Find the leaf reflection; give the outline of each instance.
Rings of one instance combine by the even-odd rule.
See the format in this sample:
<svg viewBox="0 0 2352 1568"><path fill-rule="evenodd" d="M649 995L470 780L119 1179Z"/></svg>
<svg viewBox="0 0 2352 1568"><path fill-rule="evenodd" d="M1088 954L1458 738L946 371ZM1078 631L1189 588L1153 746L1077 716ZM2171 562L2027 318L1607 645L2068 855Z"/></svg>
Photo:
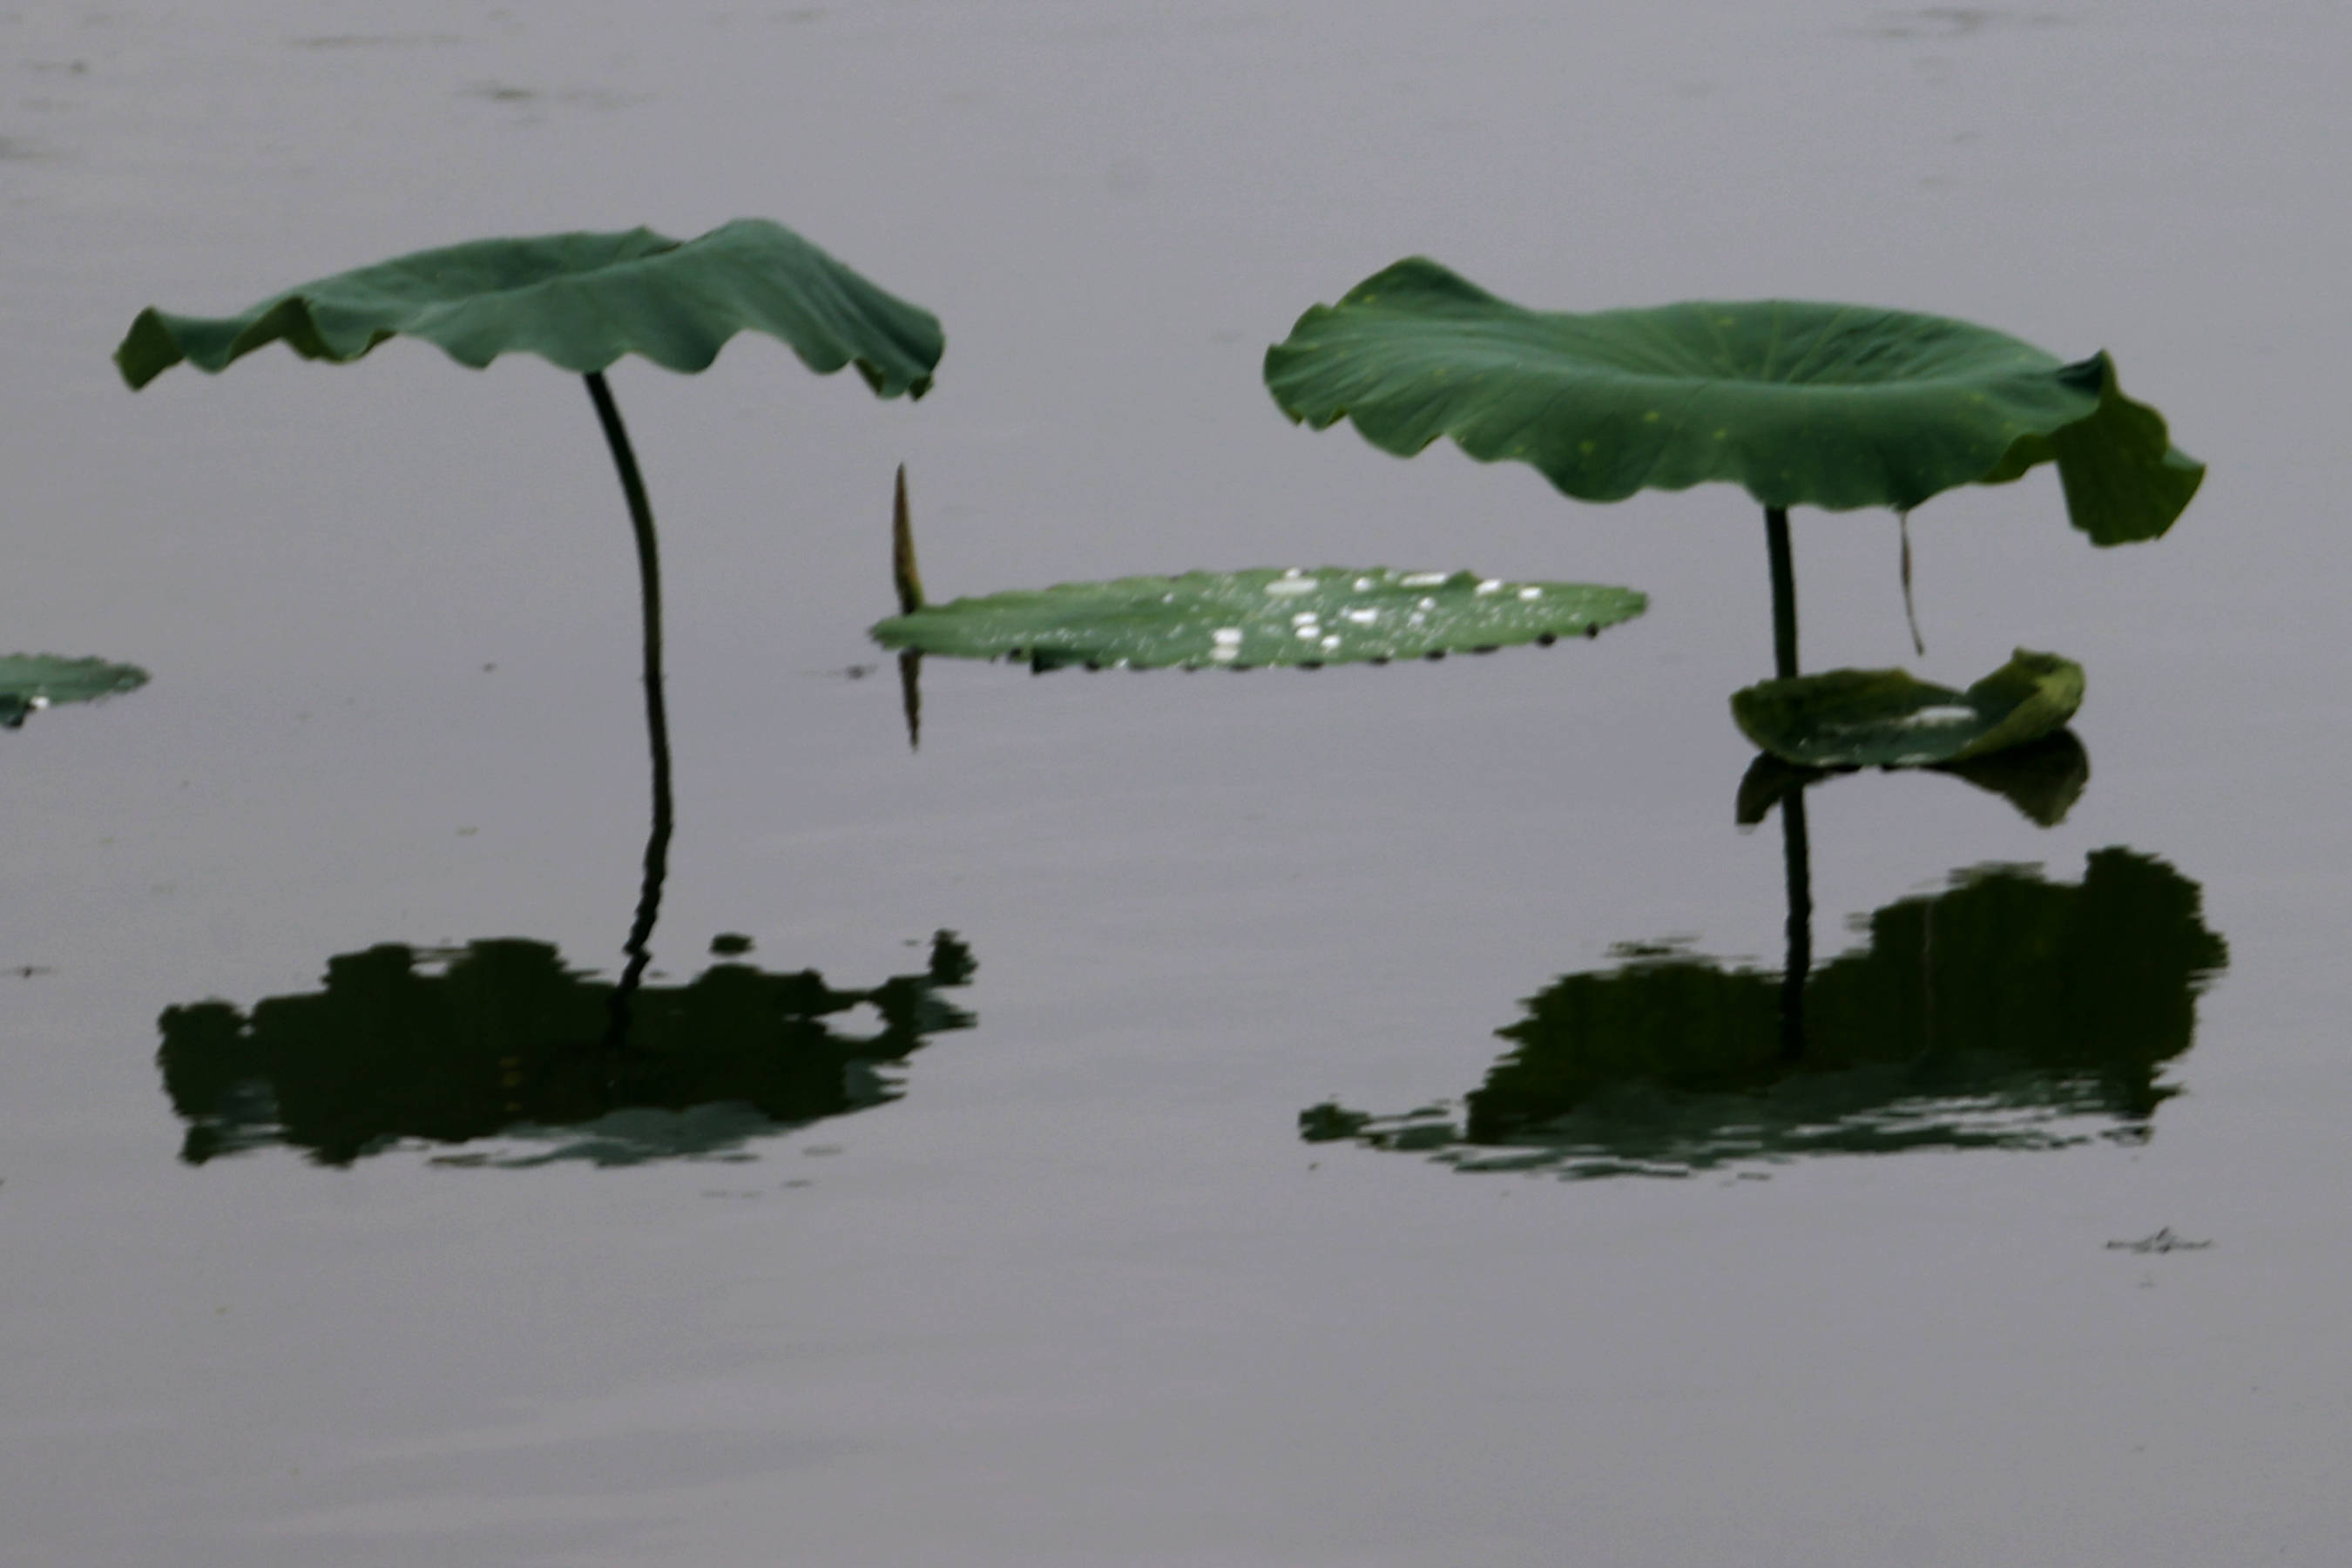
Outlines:
<svg viewBox="0 0 2352 1568"><path fill-rule="evenodd" d="M321 991L261 1000L248 1014L218 1000L165 1010L159 1062L173 1108L188 1125L181 1157L192 1164L270 1144L300 1148L320 1163L341 1166L414 1140L449 1144L496 1137L526 1144L458 1161L518 1167L574 1159L604 1165L729 1155L751 1140L882 1104L900 1095L899 1065L935 1034L970 1027L975 1019L940 993L970 983L977 964L953 932L934 935L926 969L862 990L836 990L814 971L774 974L738 963L717 963L686 985L635 987L625 1045L607 1039L615 984L566 968L554 946L529 940L484 941L440 952L390 943L330 959ZM842 1030L843 1016L866 1004L879 1016L876 1033Z"/></svg>
<svg viewBox="0 0 2352 1568"><path fill-rule="evenodd" d="M1681 1175L1721 1166L1833 1152L1885 1152L1924 1148L2046 1148L2104 1139L2144 1141L2157 1107L2177 1091L2160 1075L2193 1041L2196 996L2227 965L2227 944L2203 924L2200 887L2160 860L2120 847L2094 851L2079 885L2048 881L2036 868L1992 864L1957 873L1945 891L1895 900L1870 916L1864 946L1814 966L1802 791L1816 780L1791 775L1748 782L1742 805L1782 811L1789 859L1789 955L1781 972L1726 964L1675 946L1621 946L1615 968L1566 975L1524 1004L1526 1016L1496 1033L1513 1046L1457 1109L1445 1102L1383 1117L1326 1102L1300 1113L1302 1137L1416 1152L1468 1170L1550 1169L1571 1178L1634 1173ZM2051 753L2055 777L2073 776L2075 754Z"/></svg>

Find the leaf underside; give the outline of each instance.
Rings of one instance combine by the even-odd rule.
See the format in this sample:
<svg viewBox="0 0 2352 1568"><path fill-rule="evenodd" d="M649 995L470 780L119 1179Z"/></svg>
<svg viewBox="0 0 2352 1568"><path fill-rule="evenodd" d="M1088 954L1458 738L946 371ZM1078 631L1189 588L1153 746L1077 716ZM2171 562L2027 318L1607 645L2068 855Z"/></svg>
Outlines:
<svg viewBox="0 0 2352 1568"><path fill-rule="evenodd" d="M178 316L150 308L138 316L114 357L125 380L135 390L183 360L212 374L269 342L280 341L304 357L348 363L395 334L425 339L467 367L482 368L503 353L531 353L575 374L600 372L632 352L676 372L700 372L739 330L759 331L785 342L811 370L828 374L852 363L882 397L925 393L944 345L934 316L882 290L790 230L765 219L738 219L686 243L645 229L482 240L408 255L301 285L226 318Z"/></svg>
<svg viewBox="0 0 2352 1568"><path fill-rule="evenodd" d="M2031 822L2047 828L2063 823L2088 784L2091 770L2087 751L2071 730L2062 728L2041 740L1927 770L1947 774L2003 797ZM1741 779L1735 802L1735 823L1743 827L1758 826L1790 794L1851 773L1799 765L1765 752L1758 754Z"/></svg>
<svg viewBox="0 0 2352 1568"><path fill-rule="evenodd" d="M0 655L0 727L19 728L30 711L42 705L89 701L137 689L148 680L146 672L135 667L115 664L93 658L69 658L55 655Z"/></svg>
<svg viewBox="0 0 2352 1568"><path fill-rule="evenodd" d="M1843 669L1749 686L1732 697L1734 721L1752 742L1775 757L1812 767L1913 767L1960 763L2035 742L2062 729L2081 705L2084 675L2080 666L2058 655L2019 649L2002 668L1961 691L1918 680L1900 669Z"/></svg>
<svg viewBox="0 0 2352 1568"><path fill-rule="evenodd" d="M1642 614L1647 598L1633 589L1562 583L1507 583L1470 574L1320 567L1129 577L956 600L882 621L870 633L885 647L962 658L1025 659L1039 670L1064 667L1226 668L1389 662L1591 635Z"/></svg>
<svg viewBox="0 0 2352 1568"><path fill-rule="evenodd" d="M1265 358L1265 382L1286 416L1321 430L1345 417L1375 447L1406 457L1447 436L1476 459L1527 461L1568 496L1598 502L1717 480L1739 483L1766 508L1911 509L1955 485L2011 481L2042 462L2057 462L2072 522L2101 545L2159 537L2193 497L2204 468L2170 446L2162 416L2124 396L2105 353L2072 364L2002 333L1956 320L1864 307L1788 301L1698 302L1581 314L1535 312L1494 297L1432 260L1413 257L1362 282L1336 306L1314 306Z"/></svg>

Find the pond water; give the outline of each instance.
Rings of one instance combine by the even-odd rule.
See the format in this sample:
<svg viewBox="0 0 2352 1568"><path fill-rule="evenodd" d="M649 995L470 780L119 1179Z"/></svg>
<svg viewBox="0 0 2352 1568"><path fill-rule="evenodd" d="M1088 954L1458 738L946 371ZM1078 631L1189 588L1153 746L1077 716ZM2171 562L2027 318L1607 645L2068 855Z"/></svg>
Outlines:
<svg viewBox="0 0 2352 1568"><path fill-rule="evenodd" d="M2352 1389L2347 838L2342 416L2352 14L2317 3L1884 8L1862 2L1471 6L857 2L771 6L142 4L0 10L5 647L137 664L150 684L3 733L10 847L0 933L0 1502L11 1561L168 1564L1772 1564L2338 1561ZM2098 552L2066 527L2053 475L1942 496L1911 520L1926 659L1910 655L1890 516L1796 515L1807 665L1892 665L1962 686L2025 645L2087 667L2078 747L1996 781L1870 773L1802 787L1801 867L1725 699L1769 667L1764 538L1751 503L1725 487L1582 507L1528 471L1291 427L1259 384L1259 358L1303 309L1417 251L1526 303L1571 310L1688 298L1850 298L1979 320L2074 357L2104 347L2211 473L2169 538ZM635 1078L531 1052L604 1027L639 894L648 814L628 528L586 397L536 361L468 373L415 342L331 370L280 352L126 393L107 357L139 307L224 312L304 278L463 237L646 225L688 236L741 214L774 216L943 319L950 344L930 397L886 405L746 338L699 377L614 368L663 528L677 821L637 1025L677 1047ZM934 596L1129 573L1342 563L1637 585L1652 610L1594 641L1382 669L1085 675L930 660L917 751L867 625L889 613L889 483L903 461ZM1791 984L1788 897L1799 868L1812 914Z"/></svg>

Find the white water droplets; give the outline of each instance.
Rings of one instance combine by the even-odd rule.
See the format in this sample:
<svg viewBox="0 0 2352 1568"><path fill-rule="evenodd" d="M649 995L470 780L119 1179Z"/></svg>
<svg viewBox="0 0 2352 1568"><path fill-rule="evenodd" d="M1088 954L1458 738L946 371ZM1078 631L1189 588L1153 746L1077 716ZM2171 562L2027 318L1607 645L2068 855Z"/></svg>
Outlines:
<svg viewBox="0 0 2352 1568"><path fill-rule="evenodd" d="M1937 705L1918 710L1895 721L1906 727L1914 727L1972 721L1980 717L1975 709L1962 705Z"/></svg>

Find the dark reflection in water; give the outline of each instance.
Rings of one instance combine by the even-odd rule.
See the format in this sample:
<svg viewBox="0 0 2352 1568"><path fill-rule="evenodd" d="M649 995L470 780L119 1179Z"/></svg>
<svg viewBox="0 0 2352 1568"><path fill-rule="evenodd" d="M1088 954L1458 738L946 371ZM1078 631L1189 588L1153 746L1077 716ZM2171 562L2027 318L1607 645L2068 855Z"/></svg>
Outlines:
<svg viewBox="0 0 2352 1568"><path fill-rule="evenodd" d="M2159 1074L2193 1042L2196 995L2227 963L2226 943L2202 923L2200 888L2160 860L2116 847L2092 853L2080 884L2052 883L2033 868L1990 865L1958 873L1946 891L1896 900L1870 916L1864 946L1813 966L1801 778L1779 795L1789 854L1789 960L1780 973L1726 964L1675 947L1621 946L1615 968L1566 975L1525 1004L1527 1016L1497 1033L1514 1047L1463 1101L1381 1117L1326 1102L1300 1114L1303 1137L1419 1152L1466 1170L1553 1168L1564 1175L1682 1174L1730 1163L1830 1152L1882 1152L1925 1148L2046 1148L2092 1140L2144 1141L2156 1108L2174 1092Z"/></svg>
<svg viewBox="0 0 2352 1568"><path fill-rule="evenodd" d="M607 1038L615 984L566 968L553 946L527 940L483 941L442 952L389 944L330 959L322 991L262 1000L247 1014L222 1001L170 1008L163 1016L159 1064L174 1110L189 1123L181 1156L192 1164L268 1144L297 1146L322 1163L343 1165L410 1139L451 1144L497 1136L534 1145L529 1151L481 1156L477 1163L522 1166L573 1158L607 1165L726 1153L756 1138L881 1104L901 1093L896 1068L935 1034L969 1027L975 1020L940 993L968 984L977 967L967 946L945 931L933 937L927 968L865 990L835 990L817 973L772 973L739 963L718 963L686 985L638 984L630 1004L628 1038L616 1049ZM872 1032L835 1032L845 1013L870 1004Z"/></svg>
<svg viewBox="0 0 2352 1568"><path fill-rule="evenodd" d="M181 1156L192 1165L268 1144L299 1147L322 1164L343 1165L412 1140L451 1144L499 1137L530 1148L442 1157L442 1163L525 1166L576 1159L606 1165L735 1154L751 1140L884 1103L901 1092L893 1069L934 1034L971 1026L974 1019L940 994L967 984L977 968L969 949L950 931L936 933L924 973L895 976L868 990L836 991L814 972L772 974L742 963L720 963L681 987L646 984L675 822L665 683L657 537L629 441L602 376L585 378L629 501L640 582L642 660L651 807L638 897L616 983L567 967L553 945L522 939L475 942L459 950L425 951L393 943L330 958L322 991L261 1001L248 1014L216 1000L164 1011L159 1062L173 1107L188 1124ZM835 1033L844 1014L868 1004L878 1016L876 1033ZM713 949L732 956L751 945L741 936L719 938ZM913 670L906 671L910 743L916 721Z"/></svg>

